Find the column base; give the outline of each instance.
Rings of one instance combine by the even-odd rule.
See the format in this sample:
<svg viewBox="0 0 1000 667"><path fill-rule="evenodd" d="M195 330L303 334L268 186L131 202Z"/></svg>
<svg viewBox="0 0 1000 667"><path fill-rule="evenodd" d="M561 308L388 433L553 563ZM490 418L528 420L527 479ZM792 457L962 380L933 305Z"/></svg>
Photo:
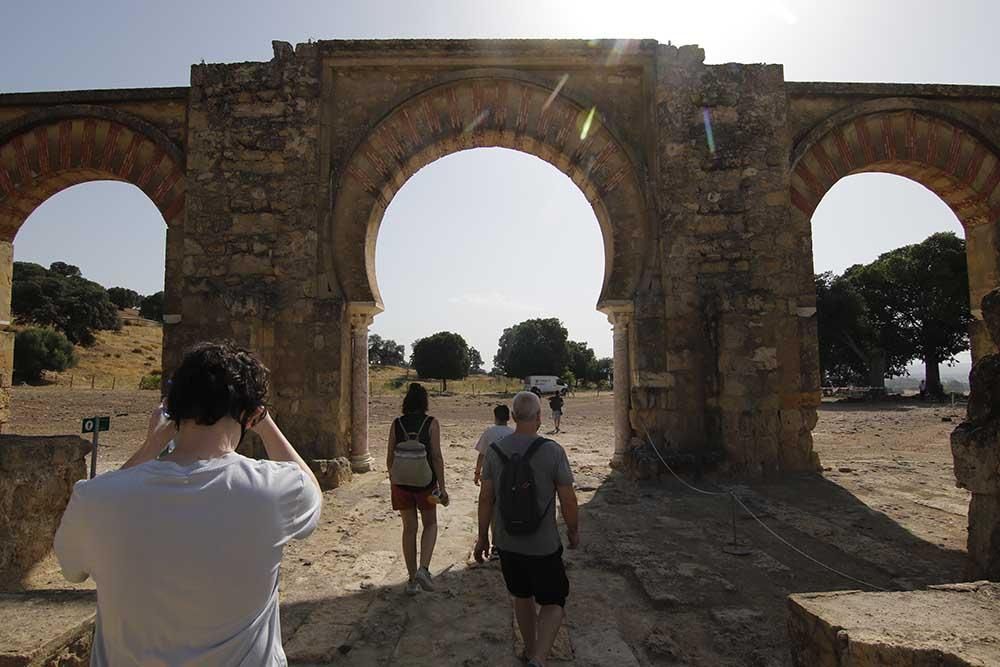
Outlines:
<svg viewBox="0 0 1000 667"><path fill-rule="evenodd" d="M374 460L370 453L365 453L365 454L351 457L350 461L352 472L357 473L364 473L370 471Z"/></svg>
<svg viewBox="0 0 1000 667"><path fill-rule="evenodd" d="M622 470L625 466L625 457L624 453L620 452L615 452L609 463L610 468L617 470Z"/></svg>

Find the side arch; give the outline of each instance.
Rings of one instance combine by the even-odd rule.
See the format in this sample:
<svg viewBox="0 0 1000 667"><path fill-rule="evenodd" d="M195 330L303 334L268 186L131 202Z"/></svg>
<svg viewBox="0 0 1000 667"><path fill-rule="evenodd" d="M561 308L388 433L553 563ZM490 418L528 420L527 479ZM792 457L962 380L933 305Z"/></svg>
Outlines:
<svg viewBox="0 0 1000 667"><path fill-rule="evenodd" d="M842 177L856 173L869 172L893 173L917 181L940 196L952 209L964 226L992 223L1000 214L1000 154L989 140L969 126L944 115L933 107L918 100L884 100L865 109L850 109L819 125L804 136L793 149L791 165L791 195L793 205L810 217L822 197Z"/></svg>
<svg viewBox="0 0 1000 667"><path fill-rule="evenodd" d="M184 153L160 131L146 121L116 109L87 105L66 105L29 113L0 127L0 240L11 241L24 221L47 198L68 187L93 180L115 180L134 184L147 194L160 211L169 227L179 219L184 207Z"/></svg>
<svg viewBox="0 0 1000 667"><path fill-rule="evenodd" d="M374 255L378 229L389 202L410 176L427 164L450 153L480 147L503 147L526 152L549 162L573 180L591 203L601 227L605 248L605 272L598 308L602 310L632 300L652 245L646 193L629 153L593 110L534 82L494 75L447 81L408 98L376 124L360 143L346 164L332 170L334 200L328 251L322 254L349 302L368 304L377 312L382 306L375 273Z"/></svg>
<svg viewBox="0 0 1000 667"><path fill-rule="evenodd" d="M837 181L848 175L867 172L893 173L916 181L938 195L953 211L965 230L969 276L970 305L977 320L970 332L973 360L996 350L982 326L979 305L983 296L1000 283L1000 152L984 132L958 111L943 105L922 100L893 98L873 101L843 110L807 131L793 149L791 157L790 198L794 214L802 215L808 222L822 198Z"/></svg>

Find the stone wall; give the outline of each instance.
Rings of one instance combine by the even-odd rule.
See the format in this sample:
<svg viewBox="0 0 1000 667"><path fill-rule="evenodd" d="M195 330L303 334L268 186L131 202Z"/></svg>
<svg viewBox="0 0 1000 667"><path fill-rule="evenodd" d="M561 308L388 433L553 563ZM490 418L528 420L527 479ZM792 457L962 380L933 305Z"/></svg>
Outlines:
<svg viewBox="0 0 1000 667"><path fill-rule="evenodd" d="M1000 354L990 354L977 359L970 374L970 392L966 419L952 432L951 441L956 485L971 492L968 520L967 562L966 577L970 579L986 579L1000 581ZM1000 289L994 289L982 299L983 328L995 343L1000 341Z"/></svg>
<svg viewBox="0 0 1000 667"><path fill-rule="evenodd" d="M700 48L661 46L657 66L658 184L661 284L644 285L637 297L637 384L633 391L633 423L639 431L646 428L683 449L724 449L726 469L736 474L765 475L782 471L816 469L810 432L815 420L818 379L801 372L801 344L811 325L798 309L814 302L808 239L808 231L795 227L788 213L786 102L781 66L731 64L706 67Z"/></svg>
<svg viewBox="0 0 1000 667"><path fill-rule="evenodd" d="M272 370L275 419L303 455L310 459L330 459L347 454L343 420L336 419L342 391L338 381L343 305L323 284L317 264L317 240L327 195L319 163L320 117L320 73L316 48L301 44L296 51L278 43L272 62L193 66L189 111L188 159L189 203L183 231L183 294L180 323L170 334L167 367L174 366L184 346L204 338L230 338L255 350Z"/></svg>
<svg viewBox="0 0 1000 667"><path fill-rule="evenodd" d="M51 551L56 530L69 500L75 482L87 477L86 455L90 452L90 444L76 436L51 436L39 437L0 435L0 589L17 589L22 575Z"/></svg>

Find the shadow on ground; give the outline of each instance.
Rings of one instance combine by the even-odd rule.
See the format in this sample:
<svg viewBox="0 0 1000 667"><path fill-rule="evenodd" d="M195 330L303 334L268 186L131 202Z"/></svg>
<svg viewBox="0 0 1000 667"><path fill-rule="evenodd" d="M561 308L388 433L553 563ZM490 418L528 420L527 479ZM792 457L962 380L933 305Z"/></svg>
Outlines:
<svg viewBox="0 0 1000 667"><path fill-rule="evenodd" d="M672 480L636 484L585 466L579 471L583 546L566 554L572 589L568 613L568 643L561 651L567 665L790 665L785 628L785 596L796 592L861 589L866 587L826 570L783 545L738 508L735 531L747 554L736 557L723 549L733 538L732 504L728 498L699 496ZM452 548L446 572L437 576L443 591L407 599L399 586L353 582L356 591L339 595L294 596L281 607L285 642L290 661L309 664L402 665L515 665L511 613L498 567L468 565L468 547L460 555ZM819 476L808 475L773 484L731 487L760 519L791 544L848 575L888 590L959 580L965 554L923 541L882 513L874 511L843 488ZM393 560L392 545L382 545L387 551L369 557ZM356 569L360 556L337 566ZM303 582L289 582L289 591L301 591ZM470 548L471 527L463 533Z"/></svg>

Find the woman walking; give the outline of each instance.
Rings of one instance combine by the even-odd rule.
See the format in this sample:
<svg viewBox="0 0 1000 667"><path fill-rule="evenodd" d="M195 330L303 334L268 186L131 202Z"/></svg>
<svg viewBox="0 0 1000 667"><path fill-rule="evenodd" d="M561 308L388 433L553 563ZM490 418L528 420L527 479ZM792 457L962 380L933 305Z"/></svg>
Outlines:
<svg viewBox="0 0 1000 667"><path fill-rule="evenodd" d="M448 496L445 489L444 466L440 443L440 427L437 419L427 414L429 407L427 390L419 383L411 383L402 404L402 415L393 421L388 437L387 464L392 483L391 492L392 508L400 513L402 521L402 549L409 575L406 592L412 596L421 590L432 591L434 587L429 568L437 536L436 504L448 504ZM418 510L423 527L420 543L419 568L417 561Z"/></svg>

